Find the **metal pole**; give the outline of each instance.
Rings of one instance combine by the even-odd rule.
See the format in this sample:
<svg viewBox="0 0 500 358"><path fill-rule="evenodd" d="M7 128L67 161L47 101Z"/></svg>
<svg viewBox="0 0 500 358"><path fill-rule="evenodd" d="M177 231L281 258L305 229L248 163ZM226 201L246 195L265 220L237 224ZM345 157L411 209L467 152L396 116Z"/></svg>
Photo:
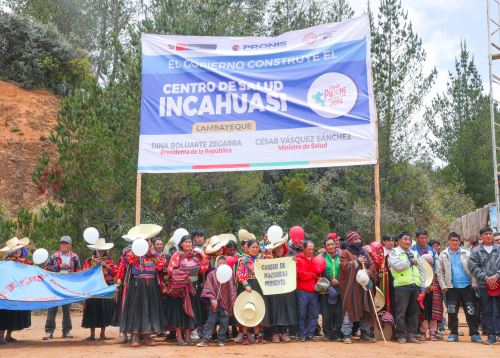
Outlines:
<svg viewBox="0 0 500 358"><path fill-rule="evenodd" d="M495 195L496 214L497 231L499 226L500 216L500 202L499 198L498 175L497 153L496 142L496 137L495 112L495 108L493 94L493 88L492 49L492 39L490 11L490 0L486 0L487 6L487 20L488 42L488 56L490 84L490 91L489 95L490 105L490 123L491 127L492 147L493 161L494 177Z"/></svg>

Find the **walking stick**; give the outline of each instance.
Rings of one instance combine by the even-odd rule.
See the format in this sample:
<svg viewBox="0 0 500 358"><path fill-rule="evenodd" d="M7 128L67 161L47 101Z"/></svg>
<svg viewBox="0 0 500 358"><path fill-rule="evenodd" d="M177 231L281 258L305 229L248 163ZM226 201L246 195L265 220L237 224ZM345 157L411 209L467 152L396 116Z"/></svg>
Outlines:
<svg viewBox="0 0 500 358"><path fill-rule="evenodd" d="M387 342L383 331L381 325L376 308L372 294L371 290L369 288L368 291L370 298L374 311L374 312L378 325L379 328L384 341L384 344L387 345ZM365 267L363 262L362 265L363 270L365 270Z"/></svg>

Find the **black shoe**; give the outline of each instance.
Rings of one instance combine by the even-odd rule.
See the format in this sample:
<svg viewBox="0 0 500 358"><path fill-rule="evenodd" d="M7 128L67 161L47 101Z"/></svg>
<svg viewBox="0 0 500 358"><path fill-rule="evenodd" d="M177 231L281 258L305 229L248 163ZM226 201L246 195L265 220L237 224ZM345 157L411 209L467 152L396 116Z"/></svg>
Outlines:
<svg viewBox="0 0 500 358"><path fill-rule="evenodd" d="M300 336L298 338L299 341L304 342L306 341L306 337Z"/></svg>
<svg viewBox="0 0 500 358"><path fill-rule="evenodd" d="M313 336L306 336L305 340L308 341L315 341L315 337Z"/></svg>
<svg viewBox="0 0 500 358"><path fill-rule="evenodd" d="M74 338L73 334L72 336L70 332L66 332L68 333L63 333L62 338L69 339Z"/></svg>
<svg viewBox="0 0 500 358"><path fill-rule="evenodd" d="M484 344L489 345L494 345L496 342L496 336L494 335L488 335L488 339L484 342Z"/></svg>
<svg viewBox="0 0 500 358"><path fill-rule="evenodd" d="M53 339L53 333L46 333L46 334L43 338L43 340L48 340Z"/></svg>
<svg viewBox="0 0 500 358"><path fill-rule="evenodd" d="M370 336L366 334L362 334L360 338L360 341L373 343L377 341L376 340Z"/></svg>

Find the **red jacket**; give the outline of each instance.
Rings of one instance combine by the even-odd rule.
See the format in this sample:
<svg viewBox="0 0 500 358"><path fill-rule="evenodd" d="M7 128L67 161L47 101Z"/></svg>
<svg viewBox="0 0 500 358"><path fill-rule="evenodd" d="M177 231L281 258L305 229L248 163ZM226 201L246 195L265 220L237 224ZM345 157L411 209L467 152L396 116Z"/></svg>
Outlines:
<svg viewBox="0 0 500 358"><path fill-rule="evenodd" d="M315 273L312 261L314 257L308 258L302 252L297 255L296 261L297 279L297 290L301 290L310 292L314 292L314 287L319 277L317 273Z"/></svg>

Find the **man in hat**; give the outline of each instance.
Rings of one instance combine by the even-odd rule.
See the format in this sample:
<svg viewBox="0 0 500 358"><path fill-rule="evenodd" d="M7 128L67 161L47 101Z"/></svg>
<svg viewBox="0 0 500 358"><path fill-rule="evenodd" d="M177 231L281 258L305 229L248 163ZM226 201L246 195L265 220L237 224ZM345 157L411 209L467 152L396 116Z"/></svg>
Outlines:
<svg viewBox="0 0 500 358"><path fill-rule="evenodd" d="M472 250L469 260L468 265L470 271L477 281L477 290L480 296L482 304L481 324L488 336L488 338L485 344L492 345L496 343L497 325L499 324L500 298L500 245L494 244L493 232L490 227L483 227L480 231L480 235L482 240L482 244Z"/></svg>
<svg viewBox="0 0 500 358"><path fill-rule="evenodd" d="M344 343L348 344L352 343L351 337L354 322L360 322L361 337L361 341L372 342L376 342L371 335L371 328L375 312L370 300L368 289L372 290L374 296L375 266L369 254L362 249L362 241L360 235L355 231L349 231L346 235L346 249L341 251L340 262L340 281L342 304L342 315L343 319L342 332L344 336ZM356 282L356 276L360 270L365 270L370 280L368 287L363 287Z"/></svg>
<svg viewBox="0 0 500 358"><path fill-rule="evenodd" d="M71 251L72 243L72 239L68 236L62 236L60 239L60 249L49 257L45 267L46 271L59 272L63 272L67 273L72 272L76 272L81 270L81 265L80 260L77 254ZM74 338L71 334L72 325L71 318L71 304L61 306L63 313L62 332L62 338ZM58 307L53 307L48 309L45 330L46 334L43 340L49 340L53 338L53 334L56 327L55 319L57 314Z"/></svg>
<svg viewBox="0 0 500 358"><path fill-rule="evenodd" d="M399 246L391 251L389 255L389 263L391 272L394 279L394 291L396 306L396 333L399 343L419 343L420 341L416 338L418 326L419 314L420 310L418 300L423 301L426 289L424 271L423 267L418 260L418 253L410 249L412 240L409 232L401 232L398 237Z"/></svg>

